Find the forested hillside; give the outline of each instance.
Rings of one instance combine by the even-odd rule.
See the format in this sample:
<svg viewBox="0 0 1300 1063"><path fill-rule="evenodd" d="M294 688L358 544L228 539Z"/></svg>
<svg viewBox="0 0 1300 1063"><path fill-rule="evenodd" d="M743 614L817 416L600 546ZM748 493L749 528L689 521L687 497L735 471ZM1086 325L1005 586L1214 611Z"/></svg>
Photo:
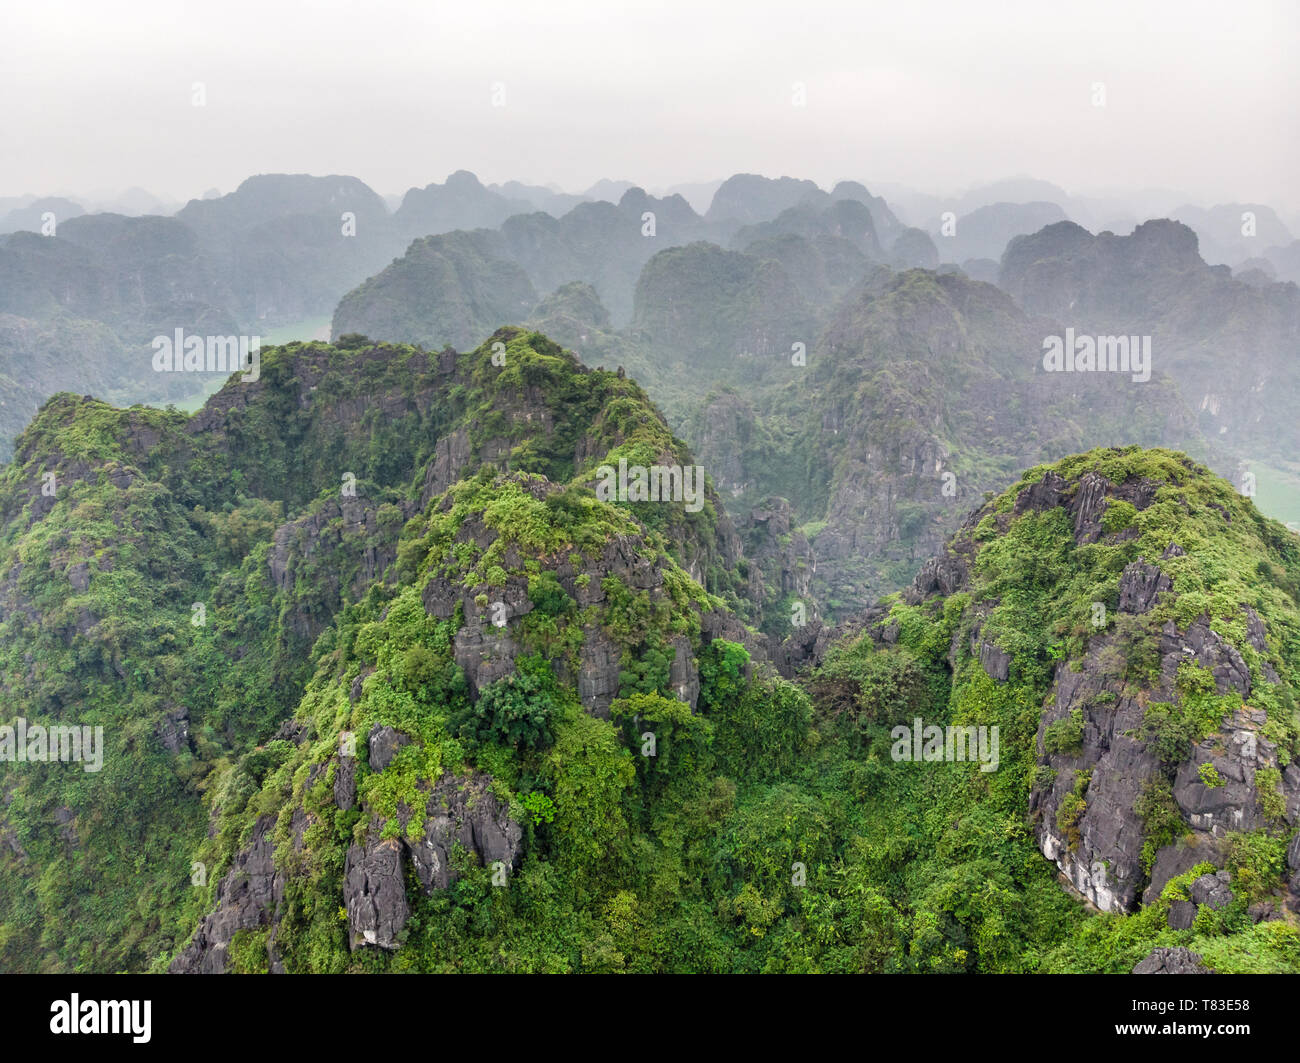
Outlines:
<svg viewBox="0 0 1300 1063"><path fill-rule="evenodd" d="M505 328L467 353L348 339L268 350L257 382L233 378L194 415L57 395L24 433L0 487L0 676L11 711L35 725L102 724L104 766L0 764L0 967L17 970L330 971L1128 971L1159 947L1215 970L1300 970L1297 737L1293 679L1300 655L1300 554L1295 537L1194 461L1167 450L1103 449L1035 468L970 512L907 589L831 627L801 594L811 577L787 509L775 504L734 525L709 479L660 501L608 490L612 468L694 469L696 458L624 373L590 369L540 333ZM979 756L935 764L929 728L983 728ZM583 312L582 291L552 312Z"/></svg>

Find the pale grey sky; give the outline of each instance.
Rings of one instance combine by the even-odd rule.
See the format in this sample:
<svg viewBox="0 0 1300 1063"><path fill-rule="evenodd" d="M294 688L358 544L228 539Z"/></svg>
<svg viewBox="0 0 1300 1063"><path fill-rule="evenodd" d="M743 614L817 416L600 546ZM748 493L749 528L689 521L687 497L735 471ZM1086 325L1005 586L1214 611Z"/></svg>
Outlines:
<svg viewBox="0 0 1300 1063"><path fill-rule="evenodd" d="M1157 186L1183 190L1198 202L1261 201L1300 211L1300 2L1293 0L1114 2L863 0L610 0L423 0L223 0L199 4L180 0L6 0L0 44L0 195L120 189L135 185L181 200L260 172L348 173L389 194L466 167L488 182L517 179L581 190L600 177L627 178L651 188L748 171L809 177L825 185L843 177L947 192L1012 174L1034 175L1083 195L1097 188ZM192 83L204 82L207 106L191 106ZM806 107L793 105L796 82L805 85ZM1104 83L1105 106L1094 106L1094 83ZM493 106L494 84L504 84L504 106Z"/></svg>

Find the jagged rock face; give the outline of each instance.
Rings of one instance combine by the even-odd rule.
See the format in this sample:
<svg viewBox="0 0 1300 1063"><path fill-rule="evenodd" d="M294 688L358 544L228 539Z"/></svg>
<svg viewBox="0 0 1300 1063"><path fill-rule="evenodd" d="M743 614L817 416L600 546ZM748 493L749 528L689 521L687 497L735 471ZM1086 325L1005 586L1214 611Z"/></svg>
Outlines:
<svg viewBox="0 0 1300 1063"><path fill-rule="evenodd" d="M1177 601L1174 581L1164 568L1187 554L1174 540L1154 553L1132 559L1118 573L1114 599L1125 622L1087 638L1081 657L1056 663L1037 730L1037 770L1028 801L1039 848L1074 889L1104 911L1128 912L1157 899L1170 879L1204 862L1223 866L1229 833L1277 827L1261 806L1259 773L1268 768L1272 779L1285 759L1263 731L1267 714L1248 704L1225 715L1214 730L1189 746L1176 764L1163 759L1170 751L1147 726L1150 704L1181 705L1180 668L1187 663L1212 679L1213 693L1250 699L1259 682L1279 683L1265 621L1245 602L1239 614L1253 664L1202 615L1181 625L1167 618ZM1007 534L1013 521L1063 510L1075 550L1100 543L1111 549L1140 536L1136 523L1121 510L1119 522L1107 522L1110 506L1125 502L1140 514L1156 503L1164 483L1135 475L1115 484L1093 469L1069 479L1052 470L1020 487L1016 495L975 511L937 555L923 565L902 600L912 606L969 593L962 624L954 628L948 663L954 675L971 659L996 683L1018 682L1013 659L985 629L1000 600L979 600L977 553L990 536ZM1174 842L1151 849L1140 809L1157 782L1183 823ZM822 661L831 639L825 630L797 632L773 653L783 675ZM880 603L834 631L836 639L853 640L863 633L884 648L900 637L888 603ZM1280 771L1285 825L1300 825L1300 765ZM1190 926L1198 902L1220 907L1224 892L1206 880L1188 909L1175 904L1172 918L1178 927ZM1136 680L1125 659L1134 638L1145 639L1142 656L1148 670ZM1291 908L1300 906L1300 846L1291 844ZM1275 906L1261 905L1251 919L1276 918ZM1229 520L1225 508L1210 500L1204 506Z"/></svg>
<svg viewBox="0 0 1300 1063"><path fill-rule="evenodd" d="M1133 974L1207 974L1212 972L1201 962L1201 956L1184 947L1176 948L1156 948L1133 968Z"/></svg>
<svg viewBox="0 0 1300 1063"><path fill-rule="evenodd" d="M966 586L968 578L968 566L964 557L950 553L946 545L943 553L926 561L915 578L909 598L917 600L936 594L946 597L961 590Z"/></svg>
<svg viewBox="0 0 1300 1063"><path fill-rule="evenodd" d="M426 892L446 888L458 878L451 859L455 844L476 855L486 867L499 863L513 870L521 854L523 830L520 824L512 819L491 790L489 777L477 774L466 779L445 775L431 790L424 811L423 831L415 843L404 837L403 844L419 880Z"/></svg>
<svg viewBox="0 0 1300 1063"><path fill-rule="evenodd" d="M401 747L410 744L410 738L392 727L382 726L376 723L370 731L368 742L368 756L370 769L375 772L381 772L390 764Z"/></svg>
<svg viewBox="0 0 1300 1063"><path fill-rule="evenodd" d="M1170 878L1204 860L1222 860L1224 836L1230 831L1248 831L1264 826L1255 778L1259 769L1277 766L1277 749L1259 733L1265 714L1247 708L1224 720L1220 728L1195 746L1189 759L1178 767L1172 796L1188 826L1188 837L1159 850L1147 885L1142 865L1143 823L1133 808L1162 766L1141 732L1148 702L1177 702L1175 684L1179 663L1190 659L1214 673L1220 694L1232 689L1248 697L1251 680L1239 653L1213 632L1202 618L1183 631L1164 630L1159 641L1161 682L1142 690L1140 698L1130 697L1113 669L1114 642L1107 636L1093 640L1080 672L1063 663L1057 669L1053 703L1044 714L1039 729L1040 762L1058 773L1051 787L1035 789L1031 802L1040 847L1082 894L1104 911L1133 911L1140 897L1151 902ZM1078 710L1083 716L1083 738L1079 751L1073 755L1045 753L1042 742L1046 727ZM1079 835L1072 842L1060 829L1056 814L1074 788L1076 772L1092 772L1083 813L1072 825ZM1212 763L1222 784L1211 787L1202 779L1200 765Z"/></svg>
<svg viewBox="0 0 1300 1063"><path fill-rule="evenodd" d="M1205 873L1192 882L1188 889L1189 900L1176 900L1171 903L1167 922L1170 928L1186 930L1193 927L1200 905L1205 905L1215 911L1223 909L1233 901L1234 895L1230 886L1231 876L1226 870L1212 874Z"/></svg>
<svg viewBox="0 0 1300 1063"><path fill-rule="evenodd" d="M355 758L349 757L338 757L335 762L335 772L332 789L336 806L343 811L349 811L355 806L357 794L356 775L356 765Z"/></svg>
<svg viewBox="0 0 1300 1063"><path fill-rule="evenodd" d="M274 865L273 817L263 816L255 823L251 842L236 855L234 864L218 886L214 909L200 923L192 940L170 965L171 973L225 973L229 946L236 932L269 926L275 921L277 908L283 900L285 879Z"/></svg>
<svg viewBox="0 0 1300 1063"><path fill-rule="evenodd" d="M594 626L583 629L584 639L580 666L576 680L578 696L587 711L599 717L607 718L610 706L617 695L619 683L620 648L599 628Z"/></svg>
<svg viewBox="0 0 1300 1063"><path fill-rule="evenodd" d="M1076 889L1104 911L1130 910L1136 904L1143 882L1142 854L1143 826L1132 810L1146 783L1158 771L1159 761L1144 743L1130 736L1139 730L1146 710L1136 700L1112 689L1119 684L1108 678L1102 660L1110 641L1095 639L1081 672L1074 671L1066 664L1058 665L1054 688L1055 702L1043 716L1039 729L1040 761L1057 772L1051 788L1035 788L1030 803L1040 848L1047 859L1054 861ZM1077 756L1049 755L1042 748L1045 727L1078 711L1083 713L1084 737ZM1074 792L1076 771L1092 771L1085 812L1073 825L1079 836L1072 842L1058 826L1057 817L1062 802Z"/></svg>
<svg viewBox="0 0 1300 1063"><path fill-rule="evenodd" d="M1146 613L1151 607L1157 595L1172 589L1172 583L1159 567L1140 559L1126 567L1120 579L1118 608L1123 612L1134 614Z"/></svg>
<svg viewBox="0 0 1300 1063"><path fill-rule="evenodd" d="M1291 895L1289 905L1292 911L1300 912L1300 832L1292 840L1287 851L1287 867L1290 874L1288 885Z"/></svg>
<svg viewBox="0 0 1300 1063"><path fill-rule="evenodd" d="M787 626L797 628L819 619L813 592L813 580L817 566L815 554L805 534L794 526L794 515L790 503L784 498L769 498L761 506L753 508L740 529L750 582L745 596L757 604L762 612L765 631L784 631Z"/></svg>
<svg viewBox="0 0 1300 1063"><path fill-rule="evenodd" d="M1010 672L1011 656L994 643L983 641L978 643L978 656L981 666L989 677L999 682L1004 682L1008 680Z"/></svg>
<svg viewBox="0 0 1300 1063"><path fill-rule="evenodd" d="M466 471L474 466L474 459L467 427L461 426L438 439L433 460L427 467L424 486L421 497L421 504L425 506L459 479Z"/></svg>
<svg viewBox="0 0 1300 1063"><path fill-rule="evenodd" d="M754 478L745 469L748 439L756 415L751 406L740 396L734 393L724 393L714 398L704 407L696 421L693 433L695 451L708 470L718 491L727 497L739 497L755 488Z"/></svg>
<svg viewBox="0 0 1300 1063"><path fill-rule="evenodd" d="M369 945L392 950L398 947L398 936L411 914L404 887L405 858L403 844L399 839L380 839L377 832L383 825L373 820L365 845L352 844L348 850L344 872L344 903L348 919L351 948Z"/></svg>
<svg viewBox="0 0 1300 1063"><path fill-rule="evenodd" d="M697 707L701 684L698 669L693 658L690 640L683 636L678 636L670 641L670 646L675 653L670 667L669 687L677 699L689 705L693 712Z"/></svg>
<svg viewBox="0 0 1300 1063"><path fill-rule="evenodd" d="M1176 703L1179 667L1189 661L1212 673L1218 694L1235 691L1248 699L1253 681L1241 653L1213 630L1204 615L1181 630L1170 620L1158 631L1159 679L1134 695L1116 667L1120 648L1111 634L1093 637L1079 671L1066 661L1057 665L1048 707L1041 718L1038 735L1039 763L1054 773L1051 784L1035 786L1030 800L1040 847L1078 891L1104 911L1128 911L1157 897L1167 880L1204 860L1222 860L1224 834L1264 827L1255 774L1264 767L1278 767L1277 749L1259 733L1266 714L1248 707L1224 719L1218 730L1197 744L1172 781L1173 797L1188 826L1187 837L1158 851L1149 878L1143 867L1144 825L1135 809L1163 766L1142 731L1148 703ZM1145 480L1115 486L1095 472L1086 473L1072 493L1060 479L1049 477L1021 492L1015 506L1017 513L1063 505L1073 516L1076 543L1093 543L1101 537L1105 512L1112 499L1123 499L1141 510L1152 504L1158 485ZM1174 585L1158 565L1139 559L1125 567L1118 584L1119 610L1130 615L1145 615ZM1077 713L1082 720L1082 738L1077 751L1049 752L1043 741L1048 727ZM1261 653L1266 647L1263 625L1254 611L1245 606L1248 636ZM1222 784L1210 787L1200 773L1204 764L1212 764ZM1080 796L1086 801L1081 811L1060 813ZM1082 773L1088 777L1086 790L1078 795L1075 782ZM1165 559L1184 553L1174 542L1164 552ZM1271 667L1264 663L1265 676L1275 681Z"/></svg>
<svg viewBox="0 0 1300 1063"><path fill-rule="evenodd" d="M1221 910L1233 901L1234 895L1229 885L1232 876L1226 871L1220 871L1214 874L1204 874L1193 881L1188 890L1191 903L1199 905L1204 904L1214 910Z"/></svg>
<svg viewBox="0 0 1300 1063"><path fill-rule="evenodd" d="M457 880L453 857L457 845L485 865L514 869L522 852L523 828L493 794L490 777L477 773L462 778L448 773L432 787L422 781L418 788L429 795L423 809L418 812L399 802L398 811L399 837L382 839L383 822L372 816L364 844L353 844L348 851L344 873L344 904L348 917L351 949L368 945L391 950L400 947L400 935L411 913L404 881L408 861L426 893L446 888ZM385 727L378 734L385 750L410 741L407 737ZM375 748L372 740L372 770L383 771L389 761L380 756L381 767L375 768ZM412 831L411 819L422 818L422 828Z"/></svg>
<svg viewBox="0 0 1300 1063"><path fill-rule="evenodd" d="M1219 732L1203 740L1194 747L1190 760L1179 767L1174 784L1174 796L1180 810L1196 832L1219 838L1230 831L1249 831L1263 827L1266 823L1258 805L1256 775L1260 769L1278 767L1276 747L1259 732L1266 719L1264 712L1246 709L1225 720ZM1218 774L1220 784L1209 788L1200 777L1198 767L1210 763ZM1284 773L1284 786L1291 801L1299 792L1295 786L1296 778L1288 779ZM1163 884L1153 875L1153 887Z"/></svg>
<svg viewBox="0 0 1300 1063"><path fill-rule="evenodd" d="M396 558L398 538L403 524L415 511L411 502L388 506L393 511L387 520L381 519L379 502L363 495L327 498L312 512L275 530L267 557L268 573L273 586L292 603L283 622L288 635L309 645L331 621L344 595L354 601L375 581L381 581ZM300 597L298 586L310 587L310 597ZM351 569L351 578L344 587L343 580Z"/></svg>
<svg viewBox="0 0 1300 1063"><path fill-rule="evenodd" d="M454 650L456 663L463 669L475 696L486 686L513 673L515 659L522 650L506 628L485 622L476 614L467 614L466 622L455 635Z"/></svg>
<svg viewBox="0 0 1300 1063"><path fill-rule="evenodd" d="M426 892L445 888L457 880L452 855L458 845L487 867L499 862L512 871L522 854L523 828L497 799L488 776L476 772L462 778L448 773L434 786L420 785L429 798L419 813L399 803L400 837L382 838L384 823L362 804L362 813L368 824L363 842L349 845L343 869L342 902L347 915L350 948L371 947L397 949L412 909L406 893L405 873L408 861ZM273 971L278 965L274 939L290 872L275 864L273 836L275 817L263 816L256 822L250 842L236 854L234 865L219 884L213 911L203 918L192 940L169 967L173 973L223 973L227 968L230 943L238 931L270 927L268 958ZM383 772L397 750L411 739L392 728L377 726L371 730L370 770ZM300 807L291 814L291 832L296 852L301 852L310 818ZM352 781L356 761L346 757L337 761L336 796L343 771ZM355 783L351 783L351 795L339 807L350 807L355 799ZM410 830L411 819L417 815L423 821L421 830Z"/></svg>

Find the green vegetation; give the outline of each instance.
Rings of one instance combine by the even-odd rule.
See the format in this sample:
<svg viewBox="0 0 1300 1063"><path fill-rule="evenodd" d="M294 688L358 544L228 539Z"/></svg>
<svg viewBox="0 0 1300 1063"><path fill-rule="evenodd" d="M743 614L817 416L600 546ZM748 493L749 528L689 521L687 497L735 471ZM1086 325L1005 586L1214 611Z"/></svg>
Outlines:
<svg viewBox="0 0 1300 1063"><path fill-rule="evenodd" d="M1251 703L1282 766L1299 751L1291 680L1300 657L1300 557L1295 538L1185 458L1167 451L1094 451L1052 467L1071 484L1092 470L1119 484L1159 480L1150 505L1117 514L1098 542L1079 544L1064 508L1013 513L1016 494L1049 470L1040 467L988 504L953 548L968 561L968 584L949 597L891 598L866 632L838 642L798 683L781 679L746 647L741 576L722 561L716 509L599 502L590 485L601 462L690 459L631 380L588 370L542 336L511 329L455 358L350 339L347 349L302 343L266 352L262 380L245 394L233 382L205 408L203 429L182 414L57 396L28 430L1 484L0 669L14 716L104 724L108 749L102 774L68 764L0 767L0 966L13 970L165 970L257 838L269 838L284 894L271 919L230 939L228 970L260 973L274 959L290 972L409 971L989 972L1129 969L1155 944L1193 944L1217 970L1297 968L1294 926L1251 926L1242 906L1285 888L1287 831L1280 769L1256 773L1264 828L1235 836L1225 859L1241 903L1173 932L1163 917L1187 877L1171 881L1160 901L1130 916L1088 914L1040 853L1031 796L1062 781L1052 825L1075 850L1100 768L1039 762L1039 726L1062 670L1089 668L1107 689L1041 730L1046 757L1084 755L1087 713L1126 697L1146 705L1139 733L1161 766L1133 810L1143 828L1145 867L1187 829L1171 793L1171 773L1244 702L1195 663L1183 663L1165 700L1145 697L1160 671L1155 631L1205 616L1251 671ZM426 890L412 870L404 884L411 910L393 950L351 943L343 877L352 846L416 844L434 788L490 797L516 821L521 847L505 881L460 840L447 855L452 885ZM894 730L915 723L999 729L1000 764L896 762ZM1092 603L1114 604L1119 576L1137 557L1158 558L1174 540L1184 552L1161 560L1175 587L1143 617L1118 613L1098 632ZM365 737L386 727L401 735L381 772ZM979 662L981 641L1009 655L1008 679L995 681ZM344 748L356 741L355 800L339 801ZM357 414L347 381L362 378L385 415ZM600 668L613 688L602 705L584 689L583 676ZM1265 623L1268 648L1251 643L1243 603ZM63 484L52 497L39 490L48 471Z"/></svg>

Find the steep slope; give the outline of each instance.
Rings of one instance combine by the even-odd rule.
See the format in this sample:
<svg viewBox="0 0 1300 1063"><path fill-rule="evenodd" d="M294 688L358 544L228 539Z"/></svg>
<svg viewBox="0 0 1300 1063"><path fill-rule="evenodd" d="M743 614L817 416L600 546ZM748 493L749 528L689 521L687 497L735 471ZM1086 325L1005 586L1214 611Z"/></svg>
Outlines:
<svg viewBox="0 0 1300 1063"><path fill-rule="evenodd" d="M489 229L424 237L413 242L404 256L345 295L334 312L331 334L334 339L351 332L390 342L417 344L434 349L447 345L459 348L473 344L502 325L523 317L538 299L525 271L512 260L503 238Z"/></svg>
<svg viewBox="0 0 1300 1063"><path fill-rule="evenodd" d="M972 514L941 554L923 567L909 592L876 606L853 625L863 633L828 649L825 635L813 640L814 694L857 719L872 762L911 761L923 745L912 717L936 728L924 731L926 774L956 773L943 759L947 725L1000 729L995 769L963 786L969 805L956 815L940 846L987 845L994 816L1007 813L1070 885L1108 915L1077 924L1045 958L1044 967L1056 970L1129 970L1154 948L1189 948L1219 970L1297 969L1300 902L1300 775L1295 683L1300 647L1300 540L1182 454L1131 449L1092 452L1036 469ZM970 900L965 920L986 921L970 939L977 942L1001 909L995 896L1017 872L1004 865ZM886 812L885 835L920 808ZM936 701L923 694L926 675L944 692Z"/></svg>
<svg viewBox="0 0 1300 1063"><path fill-rule="evenodd" d="M229 867L194 938L172 963L173 971L608 970L929 971L1129 970L1159 950L1190 950L1202 966L1216 970L1300 970L1300 862L1291 837L1300 818L1293 670L1300 661L1300 553L1292 536L1181 454L1133 449L1090 452L1031 472L975 513L908 591L872 609L839 640L816 638L812 713L794 687L746 673L743 650L706 634L705 603L678 574L653 562L636 530L596 502L576 522L553 503L563 492L541 480L477 479L457 486L429 511L409 549L418 577L384 604L340 623L270 775L237 816L227 809L204 855ZM562 655L573 628L591 619L615 642L634 633L611 590L632 576L691 647L690 666L603 707L587 701ZM500 565L506 622L489 632L481 572ZM942 760L948 726L998 731L955 762ZM1068 890L1082 862L1116 890L1082 885L1110 914L1090 913ZM1166 580L1145 560L1161 549Z"/></svg>
<svg viewBox="0 0 1300 1063"><path fill-rule="evenodd" d="M379 345L296 344L268 351L259 381L232 380L195 416L61 396L44 406L0 484L0 681L12 711L34 725L103 725L102 764L0 761L0 964L6 969L232 971L946 971L1129 970L1153 950L1188 948L1213 970L1300 969L1300 861L1292 835L1300 815L1293 677L1300 660L1300 550L1294 537L1187 458L1164 451L1103 450L1032 470L973 514L910 590L836 631L807 616L775 658L787 672L806 666L807 693L761 664L764 641L741 622L754 582L786 597L807 587L781 578L789 558L808 550L784 504L756 506L737 533L707 491L700 507L600 495L601 465L691 464L635 383L616 373L588 370L539 334L504 328L471 353ZM1001 729L995 763L901 762L896 728L916 721ZM959 278L924 278L967 306L978 338L980 292ZM948 323L908 341L946 357ZM587 292L550 304L601 320ZM1093 915L1057 881L1058 871L1109 914ZM875 294L893 308L910 295L905 279Z"/></svg>
<svg viewBox="0 0 1300 1063"><path fill-rule="evenodd" d="M815 316L789 274L778 262L751 254L727 251L709 243L697 243L659 253L646 266L639 278L631 334L664 362L680 362L706 379L725 371L758 377L776 361L787 361L794 344L802 341L806 347L815 329Z"/></svg>
<svg viewBox="0 0 1300 1063"><path fill-rule="evenodd" d="M273 324L291 323L329 313L341 294L381 268L405 244L381 197L358 179L340 175L324 176L269 174L247 178L232 194L211 200L193 200L175 216L196 233L235 298L230 310L240 321Z"/></svg>
<svg viewBox="0 0 1300 1063"><path fill-rule="evenodd" d="M1291 462L1300 442L1293 411L1300 394L1295 355L1300 348L1300 290L1293 284L1252 285L1231 277L1226 269L1207 266L1198 251L1197 235L1179 222L1149 221L1123 237L1104 232L1095 236L1073 223L1060 223L1012 242L1003 258L1000 283L1027 311L1046 315L1081 334L1150 336L1154 369L1168 374L1189 407L1197 411L1202 431L1239 458Z"/></svg>
<svg viewBox="0 0 1300 1063"><path fill-rule="evenodd" d="M382 607L418 559L402 551L404 529L456 482L472 478L499 503L491 520L527 516L501 501L510 490L525 507L536 483L572 484L542 506L560 528L584 521L602 462L692 464L632 380L586 370L544 337L514 329L501 331L471 354L371 345L347 349L297 344L267 351L258 381L233 380L194 417L59 395L26 431L1 485L0 678L11 712L35 725L103 726L102 768L1 761L0 965L8 969L141 969L169 954L206 895L207 867L191 866L205 831L204 795L217 811L256 788L296 732L282 729L315 669L311 652L341 613ZM740 542L703 482L696 504L637 501L610 506L601 526L618 529L605 564L634 581L657 570L677 601L690 585L699 638L701 609L737 639L751 636L693 577L742 607L747 586L736 573ZM578 685L605 706L623 687L686 675L680 622L642 604L639 587L621 598L604 586L627 613L624 650L595 632L586 652L542 624L574 657ZM472 646L461 667L472 692L489 682ZM484 587L498 587L498 564L479 572ZM492 492L493 468L511 478ZM513 603L519 590L512 583L498 592Z"/></svg>
<svg viewBox="0 0 1300 1063"><path fill-rule="evenodd" d="M772 369L767 389L714 395L684 432L714 471L720 490L743 507L773 494L788 497L811 539L817 568L812 591L826 613L843 618L904 583L917 565L936 551L972 502L1028 464L1115 439L1148 445L1178 440L1185 446L1197 446L1194 422L1164 379L1137 385L1115 374L1050 374L1042 371L1041 342L1056 326L1029 318L997 288L958 276L915 271L897 274L882 269L841 305L808 354L806 367L785 363ZM739 424L754 421L743 446L737 446Z"/></svg>

